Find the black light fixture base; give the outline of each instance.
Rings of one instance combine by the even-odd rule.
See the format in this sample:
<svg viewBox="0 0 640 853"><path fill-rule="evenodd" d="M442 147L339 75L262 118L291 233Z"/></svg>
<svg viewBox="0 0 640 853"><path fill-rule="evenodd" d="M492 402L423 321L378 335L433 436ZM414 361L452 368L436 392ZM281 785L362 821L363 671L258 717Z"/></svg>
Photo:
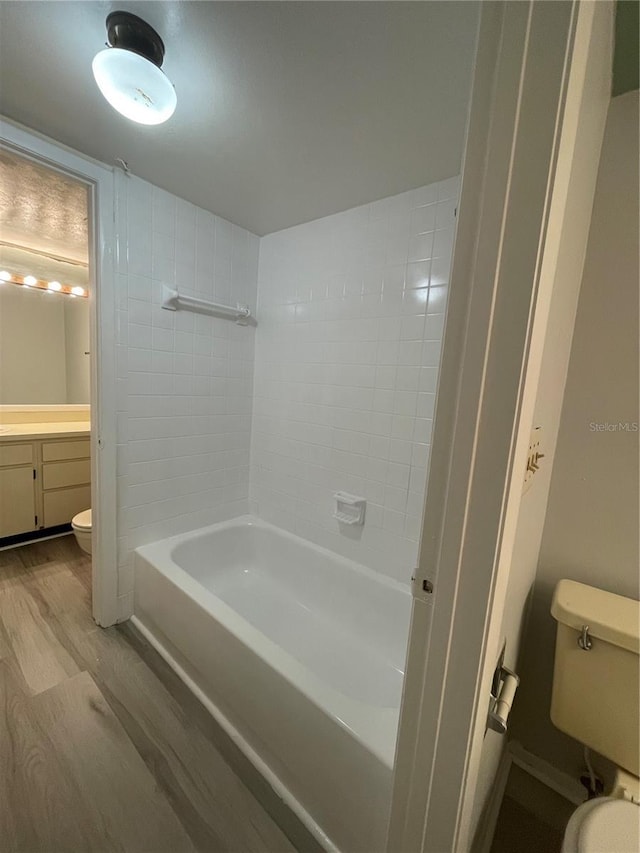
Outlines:
<svg viewBox="0 0 640 853"><path fill-rule="evenodd" d="M108 43L110 47L115 47L132 51L144 57L160 68L163 62L165 49L163 41L156 31L146 22L134 14L124 11L114 11L107 16L106 21Z"/></svg>

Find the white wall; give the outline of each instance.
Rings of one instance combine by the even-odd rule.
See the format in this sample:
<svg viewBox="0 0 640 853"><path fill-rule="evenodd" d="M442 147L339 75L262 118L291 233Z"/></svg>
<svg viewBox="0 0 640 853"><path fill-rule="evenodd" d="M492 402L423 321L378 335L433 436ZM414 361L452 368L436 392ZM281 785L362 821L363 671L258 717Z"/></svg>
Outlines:
<svg viewBox="0 0 640 853"><path fill-rule="evenodd" d="M33 289L19 287L6 283L0 285L0 404L56 404L65 403L67 398L65 352L64 298Z"/></svg>
<svg viewBox="0 0 640 853"><path fill-rule="evenodd" d="M638 422L638 310L639 304L638 228L638 92L631 92L611 100L596 192L583 279L573 339L556 454L521 671L523 681L514 716L514 734L531 751L574 776L583 770L582 748L553 727L549 718L555 636L555 623L548 612L556 581L567 577L634 598L640 597L638 534L638 432L592 430L591 423Z"/></svg>
<svg viewBox="0 0 640 853"><path fill-rule="evenodd" d="M406 582L415 564L424 493L453 238L459 179L454 178L264 237L260 249L251 467L251 503L260 516L305 538ZM365 528L348 528L333 519L334 493L340 489L368 499Z"/></svg>
<svg viewBox="0 0 640 853"><path fill-rule="evenodd" d="M140 180L116 174L117 219L117 249L118 493L119 584L120 618L127 618L132 612L133 577L130 551L139 545L248 511L249 462L254 345L254 329L226 320L185 311L171 312L160 308L162 284L175 285L185 294L232 304L244 301L255 311L258 252L258 237Z"/></svg>

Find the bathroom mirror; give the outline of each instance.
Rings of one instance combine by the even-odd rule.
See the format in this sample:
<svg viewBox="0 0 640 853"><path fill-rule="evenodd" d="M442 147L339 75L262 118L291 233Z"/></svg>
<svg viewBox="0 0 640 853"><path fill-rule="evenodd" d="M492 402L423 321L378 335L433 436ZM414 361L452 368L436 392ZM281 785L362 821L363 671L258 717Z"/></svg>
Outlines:
<svg viewBox="0 0 640 853"><path fill-rule="evenodd" d="M87 299L60 296L54 292L22 286L16 286L3 282L0 286L0 404L89 404L89 307Z"/></svg>
<svg viewBox="0 0 640 853"><path fill-rule="evenodd" d="M69 177L4 148L0 152L0 405L53 405L90 404L88 216L87 187Z"/></svg>

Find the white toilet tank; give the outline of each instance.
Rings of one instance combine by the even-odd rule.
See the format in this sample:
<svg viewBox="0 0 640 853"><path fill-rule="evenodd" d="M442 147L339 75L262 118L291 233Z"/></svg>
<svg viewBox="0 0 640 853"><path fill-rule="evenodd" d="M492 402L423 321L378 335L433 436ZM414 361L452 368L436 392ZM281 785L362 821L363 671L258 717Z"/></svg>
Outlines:
<svg viewBox="0 0 640 853"><path fill-rule="evenodd" d="M570 580L561 580L555 590L551 612L558 623L551 711L551 719L559 729L601 754L636 777L640 776L640 692L639 675L640 653L640 602ZM579 643L586 625L589 631L585 646L592 645L587 651Z"/></svg>

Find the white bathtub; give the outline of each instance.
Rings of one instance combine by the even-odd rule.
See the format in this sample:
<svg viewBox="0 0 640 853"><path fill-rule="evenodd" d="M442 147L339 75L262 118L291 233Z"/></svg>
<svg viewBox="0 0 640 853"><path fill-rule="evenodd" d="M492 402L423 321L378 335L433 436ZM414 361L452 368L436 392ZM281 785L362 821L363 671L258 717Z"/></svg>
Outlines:
<svg viewBox="0 0 640 853"><path fill-rule="evenodd" d="M410 609L409 589L258 519L247 516L138 548L135 555L135 620L145 634L212 711L216 718L327 849L372 852L383 849L388 818L392 772Z"/></svg>

